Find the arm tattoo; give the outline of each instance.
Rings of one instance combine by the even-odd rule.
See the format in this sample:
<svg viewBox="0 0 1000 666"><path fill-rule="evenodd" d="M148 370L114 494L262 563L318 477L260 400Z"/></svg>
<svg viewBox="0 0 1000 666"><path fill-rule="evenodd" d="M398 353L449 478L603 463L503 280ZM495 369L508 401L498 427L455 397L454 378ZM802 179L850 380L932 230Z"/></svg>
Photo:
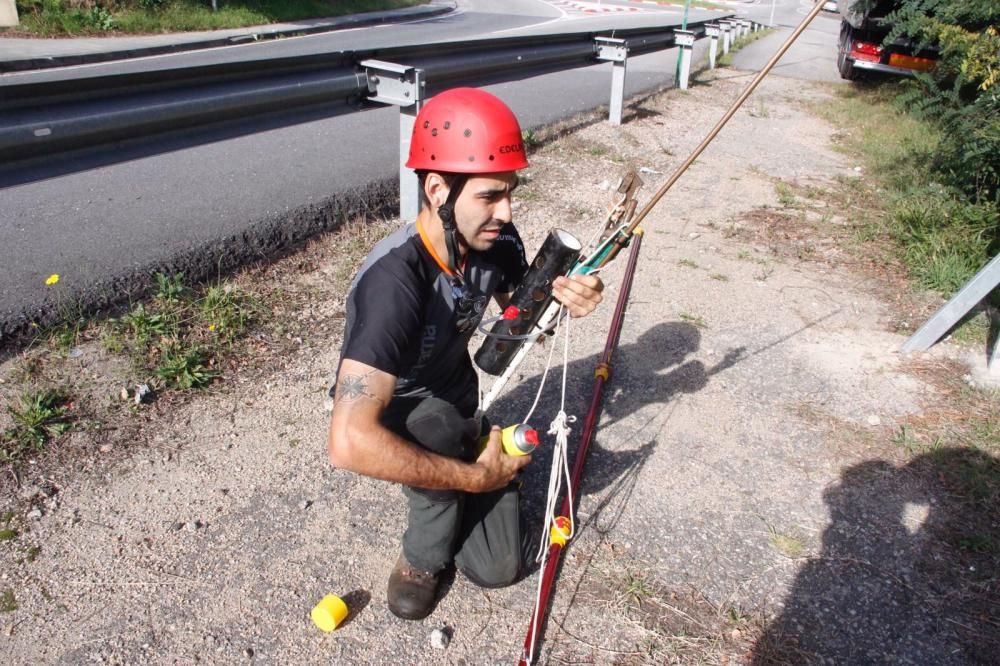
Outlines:
<svg viewBox="0 0 1000 666"><path fill-rule="evenodd" d="M374 369L362 375L345 375L338 380L338 388L335 402L345 401L350 402L356 400L362 397L366 397L383 402L383 400L369 391L368 382L368 378L374 371Z"/></svg>

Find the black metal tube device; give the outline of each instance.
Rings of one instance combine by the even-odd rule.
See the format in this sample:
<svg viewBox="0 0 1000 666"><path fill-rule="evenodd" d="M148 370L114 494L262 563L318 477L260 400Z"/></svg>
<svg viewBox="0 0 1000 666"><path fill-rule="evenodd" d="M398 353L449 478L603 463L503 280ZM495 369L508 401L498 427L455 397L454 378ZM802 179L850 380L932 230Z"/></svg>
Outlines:
<svg viewBox="0 0 1000 666"><path fill-rule="evenodd" d="M527 338L517 338L531 333L548 307L553 302L552 283L557 277L565 275L576 262L582 250L582 245L575 237L563 230L555 229L549 235L532 261L523 280L511 297L511 307L516 308L516 316L502 318L495 323L474 357L476 364L487 374L501 375ZM515 312L508 307L509 313Z"/></svg>

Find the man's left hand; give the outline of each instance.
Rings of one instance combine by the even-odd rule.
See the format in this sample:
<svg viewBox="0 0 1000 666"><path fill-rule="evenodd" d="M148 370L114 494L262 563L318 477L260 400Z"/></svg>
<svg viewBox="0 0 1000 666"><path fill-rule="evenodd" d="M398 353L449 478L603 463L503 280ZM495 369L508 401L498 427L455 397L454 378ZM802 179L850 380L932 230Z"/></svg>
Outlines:
<svg viewBox="0 0 1000 666"><path fill-rule="evenodd" d="M603 299L602 292L604 287L603 282L595 275L575 275L570 278L560 276L553 282L553 296L566 307L572 317L582 317L592 312Z"/></svg>

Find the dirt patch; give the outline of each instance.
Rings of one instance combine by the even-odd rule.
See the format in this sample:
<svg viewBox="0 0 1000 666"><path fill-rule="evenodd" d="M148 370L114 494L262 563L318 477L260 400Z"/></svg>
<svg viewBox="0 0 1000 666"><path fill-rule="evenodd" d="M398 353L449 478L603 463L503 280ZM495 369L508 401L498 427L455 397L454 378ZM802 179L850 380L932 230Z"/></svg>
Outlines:
<svg viewBox="0 0 1000 666"><path fill-rule="evenodd" d="M650 218L613 377L581 490L579 538L568 548L541 654L548 663L773 663L832 662L976 663L984 653L974 636L997 635L995 546L995 454L961 445L909 452L895 440L903 427L947 422L951 389L900 358L895 316L875 277L843 259L836 230L851 222L851 210L826 211L818 202L856 172L832 142L836 129L807 112L807 106L831 98L828 88L771 76ZM121 417L139 424L112 463L40 474L28 469L18 481L31 504L7 497L14 537L0 543L1 644L14 661L302 662L452 664L508 663L518 657L534 598L537 573L512 589L481 591L457 575L447 583L435 614L418 624L396 620L384 606L384 580L397 555L405 505L397 487L329 468L325 454L326 392L338 359L345 290L367 241L347 232L325 236L301 252L237 278L274 292L268 323L251 336L243 363L209 391ZM710 77L687 93L673 92L643 99L616 129L589 115L541 133L517 197L516 221L531 253L553 226L589 239L618 174L628 166L643 171L642 202L706 133L744 81ZM612 307L573 325L566 412L583 417ZM546 355L534 354L493 411L496 422L518 421L533 400ZM309 608L328 592L351 596L352 619L334 634L323 635L308 621ZM539 522L550 459L546 450L524 476L529 523ZM121 377L85 343L85 368L100 394L116 390ZM801 208L782 205L778 181L813 188L814 197L792 191ZM559 395L552 384L537 409L539 426L555 414ZM984 480L985 497L958 495L969 473ZM624 261L605 272L608 298L616 298ZM453 637L445 653L430 647L429 633L440 627ZM922 358L940 364L955 351L945 344ZM113 431L87 445L120 444ZM978 405L989 399L966 383Z"/></svg>

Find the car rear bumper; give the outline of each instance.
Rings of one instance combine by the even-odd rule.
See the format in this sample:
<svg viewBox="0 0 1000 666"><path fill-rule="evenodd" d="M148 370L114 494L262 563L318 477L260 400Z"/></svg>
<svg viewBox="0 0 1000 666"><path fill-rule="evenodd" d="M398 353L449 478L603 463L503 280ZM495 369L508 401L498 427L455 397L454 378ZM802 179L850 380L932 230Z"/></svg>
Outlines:
<svg viewBox="0 0 1000 666"><path fill-rule="evenodd" d="M915 70L862 60L853 60L853 66L858 69L873 71L899 75L910 76L916 74Z"/></svg>

